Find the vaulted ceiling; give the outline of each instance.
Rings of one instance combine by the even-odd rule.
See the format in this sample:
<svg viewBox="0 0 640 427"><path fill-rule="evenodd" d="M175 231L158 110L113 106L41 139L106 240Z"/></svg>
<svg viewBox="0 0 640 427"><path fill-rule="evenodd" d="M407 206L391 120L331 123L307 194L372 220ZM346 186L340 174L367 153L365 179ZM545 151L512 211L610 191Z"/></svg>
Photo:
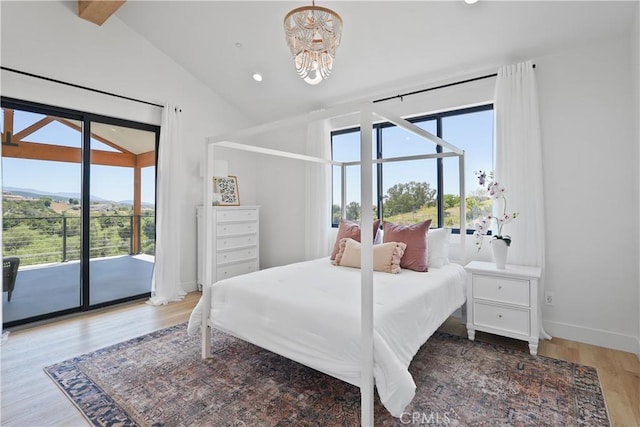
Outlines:
<svg viewBox="0 0 640 427"><path fill-rule="evenodd" d="M471 7L460 0L446 1L317 1L317 5L331 8L342 16L344 23L342 41L336 56L333 73L329 79L316 86L310 86L297 77L284 37L283 18L290 9L312 3L301 1L130 1L123 4L114 15L255 121L264 122L353 100L369 100L396 94L405 89L496 68L500 65L521 61L605 38L630 34L635 10L640 4L636 1L480 1ZM265 77L259 84L251 78L257 71Z"/></svg>

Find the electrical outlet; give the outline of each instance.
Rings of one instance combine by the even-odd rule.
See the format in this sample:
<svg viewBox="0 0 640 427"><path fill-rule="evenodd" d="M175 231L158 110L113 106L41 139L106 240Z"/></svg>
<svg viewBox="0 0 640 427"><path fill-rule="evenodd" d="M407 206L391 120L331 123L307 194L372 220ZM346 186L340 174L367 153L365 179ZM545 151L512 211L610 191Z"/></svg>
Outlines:
<svg viewBox="0 0 640 427"><path fill-rule="evenodd" d="M555 305L554 304L554 296L553 292L549 291L545 291L544 296L545 304L551 306Z"/></svg>

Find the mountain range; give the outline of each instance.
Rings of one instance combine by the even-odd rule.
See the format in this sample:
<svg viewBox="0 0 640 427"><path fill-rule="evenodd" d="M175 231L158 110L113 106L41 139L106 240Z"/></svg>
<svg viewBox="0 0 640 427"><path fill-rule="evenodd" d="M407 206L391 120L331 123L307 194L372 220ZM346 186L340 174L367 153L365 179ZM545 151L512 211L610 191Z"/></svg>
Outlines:
<svg viewBox="0 0 640 427"><path fill-rule="evenodd" d="M70 198L79 200L81 196L80 193L74 193L64 192L54 193L41 190L15 187L2 187L3 194L4 192L22 196L28 198L39 199L37 198L48 197L59 202L68 202ZM114 201L90 194L90 202L109 203L128 205L133 205L133 200ZM146 202L142 202L142 207L149 208L153 208L155 207L154 203Z"/></svg>

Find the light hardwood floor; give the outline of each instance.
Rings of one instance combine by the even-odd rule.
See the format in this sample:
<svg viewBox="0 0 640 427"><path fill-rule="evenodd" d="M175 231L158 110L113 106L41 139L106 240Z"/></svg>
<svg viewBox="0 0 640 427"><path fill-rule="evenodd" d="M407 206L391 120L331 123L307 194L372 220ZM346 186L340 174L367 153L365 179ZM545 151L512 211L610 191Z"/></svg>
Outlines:
<svg viewBox="0 0 640 427"><path fill-rule="evenodd" d="M138 302L30 328L12 332L9 338L1 347L1 403L0 422L1 426L25 427L38 426L88 426L86 420L42 370L45 366L162 328L186 321L200 294L196 292L188 294L184 301L157 307ZM555 339L541 342L538 354L597 367L612 423L616 426L640 426L640 363L635 355L566 340ZM477 332L476 339L497 342L528 351L528 344ZM459 319L451 318L440 329L444 331L465 336L466 329Z"/></svg>

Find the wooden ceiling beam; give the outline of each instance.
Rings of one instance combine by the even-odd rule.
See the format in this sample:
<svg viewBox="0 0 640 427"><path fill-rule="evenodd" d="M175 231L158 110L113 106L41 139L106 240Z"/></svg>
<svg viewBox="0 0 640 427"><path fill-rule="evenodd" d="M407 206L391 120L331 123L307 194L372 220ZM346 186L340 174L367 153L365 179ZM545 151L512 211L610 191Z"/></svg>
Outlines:
<svg viewBox="0 0 640 427"><path fill-rule="evenodd" d="M124 4L126 0L119 0L115 1L109 0L78 0L77 4L78 6L78 15L82 18L100 26L114 13Z"/></svg>

